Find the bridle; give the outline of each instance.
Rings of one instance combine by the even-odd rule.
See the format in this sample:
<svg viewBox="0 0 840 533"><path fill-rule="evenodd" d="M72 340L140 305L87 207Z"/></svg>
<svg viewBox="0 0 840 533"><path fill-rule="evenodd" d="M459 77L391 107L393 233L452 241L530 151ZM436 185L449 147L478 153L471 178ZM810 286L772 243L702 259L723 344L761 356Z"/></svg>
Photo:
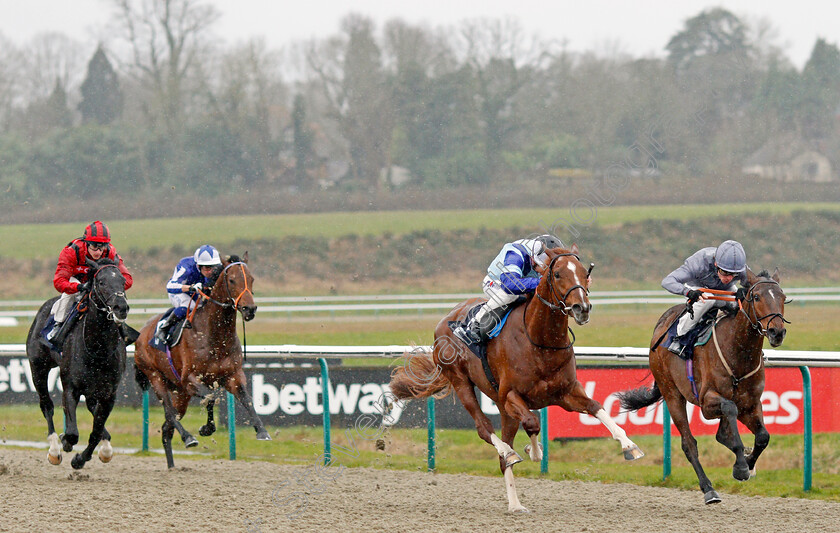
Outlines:
<svg viewBox="0 0 840 533"><path fill-rule="evenodd" d="M99 268L93 273L89 300L94 307L100 311L106 313L107 319L119 324L123 324L126 320L118 318L113 310L114 300L119 298L125 303L126 295L124 290L113 292L106 300L102 295L97 286L96 280L100 273L108 268L115 268L119 271L118 266L113 264L105 264Z"/></svg>
<svg viewBox="0 0 840 533"><path fill-rule="evenodd" d="M241 262L233 262L225 266L218 278L224 277L224 285L227 295L223 301L219 301L213 298L208 294L202 291L199 291L202 296L208 300L218 305L223 308L232 308L238 311L240 310L239 301L246 293L250 293L253 298L253 293L250 287L248 286L247 275L245 271L245 263ZM235 298L232 294L228 282L228 270L234 266L239 266L242 272L245 287Z"/></svg>
<svg viewBox="0 0 840 533"><path fill-rule="evenodd" d="M545 299L537 292L534 293L539 300L553 311L559 311L563 314L568 316L568 312L572 309L572 306L567 305L566 300L572 292L578 289L582 290L585 296L589 294L589 290L585 287L579 284L572 286L563 296L559 296L559 292L556 288L553 281L553 270L555 262L561 257L570 256L576 258L580 263L580 259L578 255L570 252L566 252L557 255L552 259L547 268L548 274L548 278L547 282L549 290L549 296L552 300L559 301L559 303L553 303ZM587 279L595 265L591 264L587 275Z"/></svg>
<svg viewBox="0 0 840 533"><path fill-rule="evenodd" d="M553 270L555 263L560 257L568 256L575 257L580 263L580 259L578 255L570 252L566 252L557 255L552 259L547 268L547 282L549 289L549 296L552 300L559 301L559 303L554 303L550 302L544 298L536 291L534 293L539 300L553 311L560 311L564 316L568 316L568 312L572 309L572 306L567 305L566 300L572 292L578 289L582 290L585 296L589 294L589 290L585 287L579 284L575 285L565 292L564 296L559 296L559 292L556 288L553 282ZM526 303L523 313L523 328L526 336L531 344L537 348L555 350L561 350L570 348L574 345L576 338L572 329L569 326L568 330L572 340L566 346L552 346L540 344L534 341L528 332L528 327L525 319L527 312L528 303ZM595 264L591 263L587 273L587 280Z"/></svg>
<svg viewBox="0 0 840 533"><path fill-rule="evenodd" d="M751 327L757 331L762 336L767 337L767 332L771 322L777 317L784 323L790 324L791 322L785 319L782 313L769 313L758 318L755 306L756 295L753 294L754 289L761 284L773 284L779 287L779 283L773 280L766 279L757 281L750 286L744 299L749 305L750 313L744 308L747 306L739 304L740 312L744 313ZM763 327L762 320L769 318L767 322L767 328ZM785 303L789 303L791 300L785 300Z"/></svg>

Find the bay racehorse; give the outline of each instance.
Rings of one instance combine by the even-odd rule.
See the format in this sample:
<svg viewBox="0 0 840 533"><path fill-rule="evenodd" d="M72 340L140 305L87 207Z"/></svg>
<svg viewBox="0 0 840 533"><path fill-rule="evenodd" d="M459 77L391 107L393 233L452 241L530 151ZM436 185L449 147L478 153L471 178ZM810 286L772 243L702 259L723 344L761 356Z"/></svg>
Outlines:
<svg viewBox="0 0 840 533"><path fill-rule="evenodd" d="M49 447L48 458L53 465L61 464L61 449L69 453L80 438L76 418L76 408L83 394L87 407L93 416L93 424L87 447L73 458L71 464L74 469L81 469L89 461L96 446L101 442L99 457L102 462L108 462L112 459L111 436L104 427L115 403L117 389L125 369L126 347L121 328L124 324L129 310L124 289L125 280L116 263L106 258L96 262L88 259L92 282L90 291L79 300L78 308L86 308L64 342L61 354L56 353L39 342L39 336L49 317L50 310L57 297L49 300L41 306L29 330L26 345L34 385L39 396L41 410L47 422ZM56 434L53 421L54 407L48 388L48 377L50 370L58 365L63 393L63 403L66 426L65 431L60 437Z"/></svg>
<svg viewBox="0 0 840 533"><path fill-rule="evenodd" d="M485 373L482 364L451 331L448 321L463 320L470 308L483 300L477 298L464 301L451 310L436 326L433 354L413 352L405 355L403 365L393 370L390 386L392 394L400 399L440 397L454 391L475 422L479 436L497 450L501 470L505 479L510 512L528 512L519 501L515 488L512 466L523 459L511 448L520 423L532 441L525 451L533 461L540 461L544 452L537 441L540 428L539 418L531 411L555 404L568 411L592 414L607 427L613 438L619 441L627 459L642 457L642 453L603 409L600 403L588 397L577 378L573 344L568 325L569 314L581 326L589 321L591 306L588 297L589 272L580 262L577 245L569 249L556 248L547 251L549 261L533 296L511 312L501 333L487 344L488 363L498 387L494 388ZM481 410L474 386L495 402L500 412L502 437L497 437L491 422Z"/></svg>
<svg viewBox="0 0 840 533"><path fill-rule="evenodd" d="M161 315L154 316L142 327L135 349L135 379L142 389L147 390L150 385L164 406L165 420L162 427L162 440L168 467L174 468L171 443L176 428L187 448L195 446L199 443L183 426L180 421L187 409L191 396L205 397L208 419L206 424L200 428L200 435L209 436L214 432L213 413L214 398L211 388L223 387L237 398L247 410L259 440L272 440L254 408L243 369L243 352L236 328L237 313L241 313L244 321L253 320L257 308L252 291L254 279L247 265L248 255L247 251L240 260L236 255L223 259L221 270L217 272L209 293L202 293L199 304L190 320L192 327L183 331L180 342L164 352L149 345Z"/></svg>
<svg viewBox="0 0 840 533"><path fill-rule="evenodd" d="M734 452L736 458L732 473L735 480L746 481L755 475L756 461L769 442L769 434L764 424L761 399L765 381L762 347L765 336L773 347L781 346L786 334L784 313L785 295L779 284L779 273L777 268L772 277L764 270L757 276L747 270L746 294L734 316L722 318L714 325L712 339L704 345L694 347L693 368L695 388L688 378L687 363L669 351L662 340L672 322L678 319L685 306L679 305L671 308L662 315L654 329L649 358L650 369L655 381L651 387L643 387L617 394L623 407L634 411L650 405L664 398L672 418L681 436L683 451L694 469L706 504L720 502L720 496L713 488L699 461L697 443L690 430L686 406L688 402L699 406L705 419L720 419L715 439ZM736 422L741 421L755 436L753 450L747 455Z"/></svg>

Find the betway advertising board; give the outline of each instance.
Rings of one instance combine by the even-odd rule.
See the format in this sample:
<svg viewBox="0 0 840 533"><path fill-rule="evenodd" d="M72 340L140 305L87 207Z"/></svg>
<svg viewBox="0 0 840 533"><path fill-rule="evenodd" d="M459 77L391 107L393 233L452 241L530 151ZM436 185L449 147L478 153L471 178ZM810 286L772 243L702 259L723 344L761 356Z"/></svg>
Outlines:
<svg viewBox="0 0 840 533"><path fill-rule="evenodd" d="M288 368L285 360L269 361L261 358L258 363L245 365L249 386L256 410L265 424L277 426L302 425L318 426L322 423L323 403L318 366ZM330 410L332 423L338 426L350 426L361 416L384 416L388 424L397 427L424 427L426 418L425 401L398 403L390 407L389 368L335 368L330 369ZM647 369L609 368L590 369L578 368L578 376L590 396L601 402L610 414L630 435L662 433L662 404L633 413L622 412L613 393L652 382ZM803 403L801 374L798 369L769 368L767 372L766 387L762 400L766 424L771 434L803 432ZM819 432L840 432L840 368L811 369L814 401L813 428ZM38 404L27 359L22 357L0 356L0 405L14 403ZM553 405L549 410L549 438L608 437L608 432L596 419L588 415L567 412ZM474 428L474 423L458 401L450 397L436 401L436 423L439 428ZM119 389L118 405L139 407L141 403L140 391L134 380L134 365L129 357L125 375ZM698 408L688 405L692 430L697 434L714 434L717 422L704 420ZM498 430L500 421L495 404L481 394L481 406ZM60 381L54 368L49 380L51 394L57 406L61 405ZM237 423L247 424L243 409L237 404ZM226 411L220 407L219 414L223 419ZM157 403L152 392L152 403Z"/></svg>

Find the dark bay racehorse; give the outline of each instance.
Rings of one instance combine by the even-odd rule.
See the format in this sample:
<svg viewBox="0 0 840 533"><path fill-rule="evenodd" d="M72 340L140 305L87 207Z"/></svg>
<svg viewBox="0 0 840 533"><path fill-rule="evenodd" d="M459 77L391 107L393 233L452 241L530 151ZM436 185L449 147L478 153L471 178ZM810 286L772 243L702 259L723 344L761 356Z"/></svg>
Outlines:
<svg viewBox="0 0 840 533"><path fill-rule="evenodd" d="M523 459L511 448L520 422L532 441L526 450L532 461L540 461L543 452L537 440L540 429L539 418L531 411L555 404L569 411L587 413L600 420L620 444L628 461L644 455L603 409L600 403L588 397L576 376L576 365L568 325L569 314L580 325L588 323L591 307L588 297L588 272L580 262L577 248L574 244L570 250L559 248L548 250L549 263L533 296L525 304L513 310L499 336L489 341L487 348L489 365L499 387L496 391L486 376L481 363L451 331L448 321L463 320L471 307L482 300L473 298L458 305L436 326L433 353L405 354L403 365L393 371L390 385L391 391L398 399L444 396L453 390L474 420L480 437L495 447L506 484L510 512L528 512L520 503L515 489L512 466ZM502 438L497 437L491 422L481 410L474 386L495 402L501 414Z"/></svg>
<svg viewBox="0 0 840 533"><path fill-rule="evenodd" d="M48 373L53 368L59 366L62 387L66 429L60 439L64 452L70 452L79 439L76 411L80 396L84 395L87 407L94 417L88 445L82 453L76 454L71 463L73 469L81 469L91 458L96 445L102 442L99 453L100 461L109 462L112 456L111 437L105 427L105 423L115 403L117 389L125 368L126 348L120 328L125 322L129 308L124 291L125 280L116 263L102 258L98 263L88 260L92 282L90 291L79 304L88 307L65 340L61 354L56 354L40 343L38 338L48 319L51 308L57 297L49 300L41 306L29 331L26 346L34 384L40 399L40 407L48 425L49 461L57 466L62 460L59 437L55 432L53 420L54 406L48 391Z"/></svg>
<svg viewBox="0 0 840 533"><path fill-rule="evenodd" d="M236 329L237 312L241 313L244 321L253 320L257 308L252 291L254 279L247 265L248 255L246 251L241 260L235 255L222 261L223 267L208 294L202 294L202 301L192 317L192 328L184 330L180 342L171 349L171 355L150 346L149 342L162 315L153 316L141 330L135 349L136 381L146 391L150 385L164 406L165 420L162 429L162 439L168 467L174 468L171 444L172 437L176 428L187 448L195 446L199 443L182 425L180 420L186 412L191 396L205 397L208 417L207 424L199 429L201 436L208 436L214 433L212 388L223 387L235 396L247 410L259 440L272 440L255 410L247 388L246 376L242 368L243 353Z"/></svg>
<svg viewBox="0 0 840 533"><path fill-rule="evenodd" d="M654 331L649 358L650 368L655 381L652 387L643 387L619 394L622 406L633 411L653 404L664 397L673 420L682 438L682 449L695 471L706 504L721 502L699 462L697 444L690 430L685 402L700 406L705 419L720 419L716 439L735 453L736 459L733 469L733 478L744 482L754 476L756 461L769 442L770 435L764 425L761 398L765 382L762 347L765 336L773 347L781 346L786 334L784 314L785 295L779 284L778 268L770 278L766 271L757 276L748 270L747 293L736 316L721 319L715 326L713 338L704 345L695 347L693 360L696 395L687 376L686 362L670 352L661 340L671 323L679 317L684 305L672 306L659 320ZM747 456L737 426L739 420L756 436L753 450Z"/></svg>

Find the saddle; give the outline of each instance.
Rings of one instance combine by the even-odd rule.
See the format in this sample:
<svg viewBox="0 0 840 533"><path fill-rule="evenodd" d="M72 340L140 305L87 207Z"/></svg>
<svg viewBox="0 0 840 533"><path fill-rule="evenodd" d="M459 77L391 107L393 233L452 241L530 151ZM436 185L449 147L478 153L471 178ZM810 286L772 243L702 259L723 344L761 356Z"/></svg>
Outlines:
<svg viewBox="0 0 840 533"><path fill-rule="evenodd" d="M707 312L694 327L681 337L676 339L678 322L682 314L678 315L668 328L665 340L666 345L670 351L682 359L688 361L693 359L694 346L702 346L706 344L710 338L712 333L712 329L717 320L718 313L712 312Z"/></svg>
<svg viewBox="0 0 840 533"><path fill-rule="evenodd" d="M473 343L466 344L467 348L480 360L486 376L494 390L498 390L498 383L492 373L487 357L487 342ZM515 308L527 300L525 296L521 296L504 308L499 319L498 323L488 334L488 341L498 336L503 328L510 313ZM448 325L452 331L459 327L465 327L476 314L480 308L485 303L481 302L476 304L468 311L464 321L448 321Z"/></svg>

